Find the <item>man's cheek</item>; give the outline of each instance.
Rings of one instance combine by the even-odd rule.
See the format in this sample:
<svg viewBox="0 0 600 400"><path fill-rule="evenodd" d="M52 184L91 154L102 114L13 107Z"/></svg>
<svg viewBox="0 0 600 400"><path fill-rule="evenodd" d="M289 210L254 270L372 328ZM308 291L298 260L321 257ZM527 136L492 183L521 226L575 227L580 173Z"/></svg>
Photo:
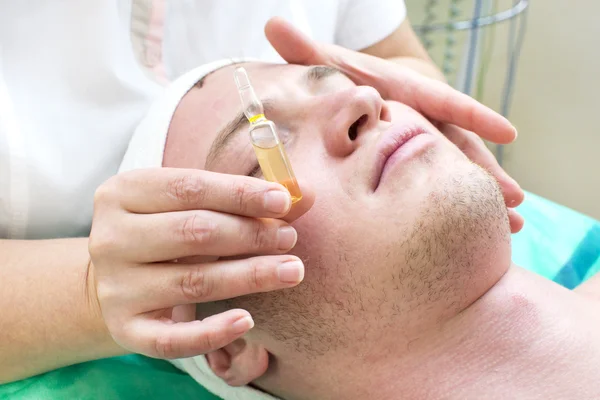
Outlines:
<svg viewBox="0 0 600 400"><path fill-rule="evenodd" d="M339 240L339 236L336 232L337 228L334 215L330 212L326 212L325 207L317 200L314 206L305 214L292 224L298 233L298 241L292 252L303 259L308 258L322 257L325 252L336 252L332 247L335 242Z"/></svg>

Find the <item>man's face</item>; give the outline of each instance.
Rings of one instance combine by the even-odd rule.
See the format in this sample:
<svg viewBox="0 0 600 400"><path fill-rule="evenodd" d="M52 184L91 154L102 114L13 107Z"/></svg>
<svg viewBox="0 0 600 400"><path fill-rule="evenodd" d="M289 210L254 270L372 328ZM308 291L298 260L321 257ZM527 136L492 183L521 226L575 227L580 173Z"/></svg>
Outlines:
<svg viewBox="0 0 600 400"><path fill-rule="evenodd" d="M385 101L371 87L357 87L344 75L323 67L253 64L244 64L258 97L265 99L267 118L275 122L297 178L313 187L317 195L315 204L309 212L293 223L300 239L292 252L305 262L305 281L294 289L250 296L232 301L251 312L257 324L256 334L272 344L271 352L295 349L323 356L336 348L352 349L353 343L359 343L362 353L370 351L366 343L384 344L388 340L409 342L425 329L447 318L470 304L496 282L510 263L509 227L503 200L496 184L488 174L472 163L427 120L414 110L400 103ZM257 170L257 163L248 135L248 125L244 124L224 140L242 110L233 77L234 67L225 67L208 76L201 87L192 89L181 102L171 124L164 161L165 166L204 169L217 172L245 175ZM394 338L382 328L394 325Z"/></svg>

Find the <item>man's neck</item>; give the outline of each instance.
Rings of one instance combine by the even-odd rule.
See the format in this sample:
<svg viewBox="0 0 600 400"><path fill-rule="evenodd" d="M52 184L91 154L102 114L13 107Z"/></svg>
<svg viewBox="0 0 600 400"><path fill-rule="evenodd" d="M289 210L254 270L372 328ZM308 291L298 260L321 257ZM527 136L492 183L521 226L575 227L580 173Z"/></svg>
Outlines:
<svg viewBox="0 0 600 400"><path fill-rule="evenodd" d="M586 379L597 381L598 371L591 366L600 364L600 320L591 303L566 289L517 267L512 267L495 286L471 306L435 332L430 332L414 341L404 356L387 360L387 365L381 365L379 376L386 377L384 381L374 381L371 390L381 391L374 398L386 399L405 398L451 399L482 398L565 398L587 398L589 386L585 386ZM576 390L586 390L577 395ZM600 398L598 391L593 398Z"/></svg>
<svg viewBox="0 0 600 400"><path fill-rule="evenodd" d="M521 398L535 399L560 398L600 398L597 367L600 363L600 314L592 300L588 300L545 279L516 267L511 267L498 283L468 308L436 330L425 333L408 344L386 346L386 351L377 356L358 359L349 353L334 370L328 369L327 383L310 398L379 399L490 399Z"/></svg>

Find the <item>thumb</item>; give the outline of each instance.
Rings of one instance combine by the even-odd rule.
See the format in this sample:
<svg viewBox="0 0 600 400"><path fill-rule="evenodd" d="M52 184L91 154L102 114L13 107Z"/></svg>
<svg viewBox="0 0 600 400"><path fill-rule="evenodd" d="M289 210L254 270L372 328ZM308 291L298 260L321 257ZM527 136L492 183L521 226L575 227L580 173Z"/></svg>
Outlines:
<svg viewBox="0 0 600 400"><path fill-rule="evenodd" d="M270 43L280 56L287 62L291 64L312 65L324 64L325 58L319 50L318 44L292 25L280 17L273 17L267 23L264 30L267 38Z"/></svg>

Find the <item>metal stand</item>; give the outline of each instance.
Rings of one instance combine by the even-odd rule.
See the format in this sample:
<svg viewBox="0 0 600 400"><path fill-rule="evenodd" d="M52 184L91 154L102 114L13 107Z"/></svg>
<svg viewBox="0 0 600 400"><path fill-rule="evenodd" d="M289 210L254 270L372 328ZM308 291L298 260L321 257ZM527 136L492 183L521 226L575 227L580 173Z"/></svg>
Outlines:
<svg viewBox="0 0 600 400"><path fill-rule="evenodd" d="M427 24L419 25L412 27L416 32L421 35L427 32L443 30L465 30L477 28L509 20L514 18L523 13L529 7L529 0L520 0L508 10L501 11L489 16L482 16L469 20L465 20L456 22L452 21L447 23ZM432 5L438 3L438 0L428 0L428 4Z"/></svg>
<svg viewBox="0 0 600 400"><path fill-rule="evenodd" d="M510 8L503 10L498 10L498 0L473 0L473 10L469 19L461 19L460 14L466 0L449 0L449 7L446 21L438 22L436 10L440 5L440 0L426 0L425 5L425 16L421 24L417 24L413 28L421 38L427 50L431 50L435 46L430 34L446 34L445 45L441 66L444 73L449 80L454 77L454 86L471 96L474 88L478 89L474 97L481 100L488 66L490 59L489 54L494 42L495 24L510 21L508 44L508 61L500 113L508 117L515 81L515 75L526 26L526 16L530 0L514 0ZM466 55L460 59L455 56L456 36L457 31L468 31L468 42L465 49ZM491 39L482 52L483 32L480 28L489 26ZM496 156L502 166L504 151L503 146L496 146ZM457 73L457 64L460 64L460 73ZM407 1L410 13L410 1Z"/></svg>

